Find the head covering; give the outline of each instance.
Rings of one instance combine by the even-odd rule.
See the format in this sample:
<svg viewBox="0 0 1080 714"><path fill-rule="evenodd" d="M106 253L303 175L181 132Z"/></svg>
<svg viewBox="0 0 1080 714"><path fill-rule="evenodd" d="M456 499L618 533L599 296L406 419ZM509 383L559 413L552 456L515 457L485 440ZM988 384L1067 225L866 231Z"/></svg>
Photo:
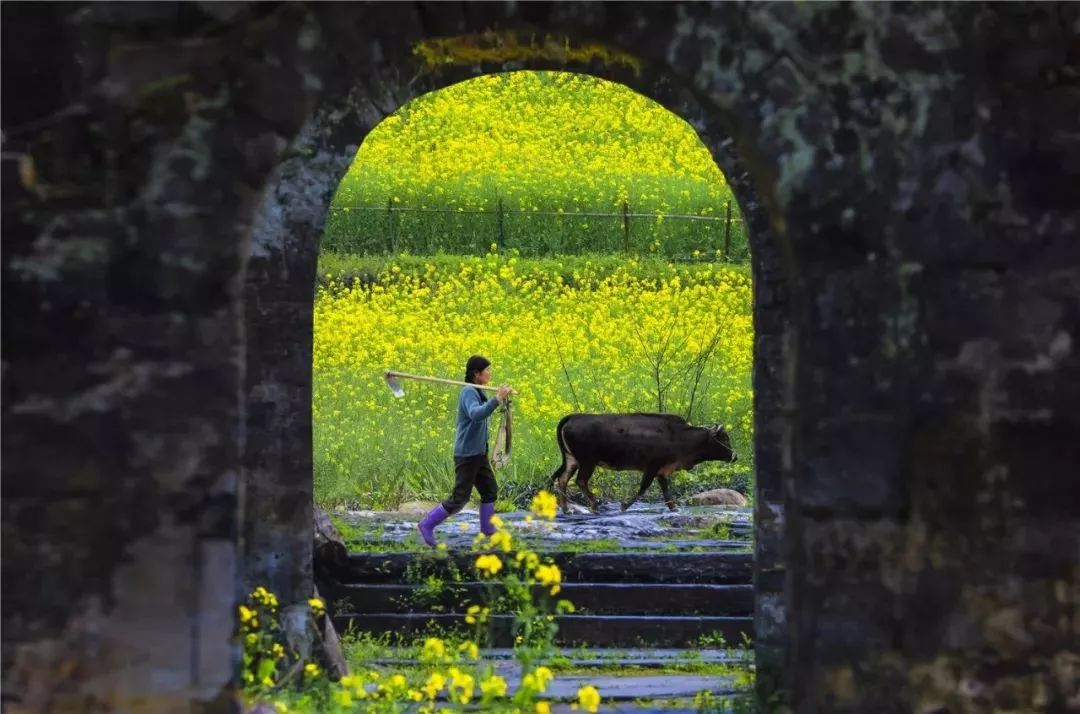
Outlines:
<svg viewBox="0 0 1080 714"><path fill-rule="evenodd" d="M473 376L487 368L492 363L487 359L480 355L472 355L467 361L465 371L466 373L464 382L473 382Z"/></svg>

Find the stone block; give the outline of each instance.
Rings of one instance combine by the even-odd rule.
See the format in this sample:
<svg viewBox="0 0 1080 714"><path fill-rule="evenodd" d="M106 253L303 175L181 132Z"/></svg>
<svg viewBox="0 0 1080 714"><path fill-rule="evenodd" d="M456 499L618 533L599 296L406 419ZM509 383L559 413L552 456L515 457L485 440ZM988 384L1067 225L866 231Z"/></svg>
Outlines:
<svg viewBox="0 0 1080 714"><path fill-rule="evenodd" d="M907 508L907 496L902 477L901 465L904 446L904 433L901 423L893 417L870 415L862 418L850 417L817 424L807 436L803 451L803 462L796 478L795 502L800 508L837 517L854 513L897 514Z"/></svg>

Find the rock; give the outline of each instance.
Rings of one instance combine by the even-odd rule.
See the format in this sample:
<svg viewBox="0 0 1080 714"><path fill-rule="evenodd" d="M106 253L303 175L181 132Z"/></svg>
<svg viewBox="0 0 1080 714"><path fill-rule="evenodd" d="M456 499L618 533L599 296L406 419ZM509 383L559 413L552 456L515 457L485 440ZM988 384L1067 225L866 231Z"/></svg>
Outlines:
<svg viewBox="0 0 1080 714"><path fill-rule="evenodd" d="M249 704L244 710L244 714L276 714L277 712L276 708L271 703L265 702Z"/></svg>
<svg viewBox="0 0 1080 714"><path fill-rule="evenodd" d="M395 512L401 514L424 516L438 504L434 502L422 501L411 501L402 503Z"/></svg>
<svg viewBox="0 0 1080 714"><path fill-rule="evenodd" d="M740 493L731 489L722 488L703 492L692 496L687 500L694 505L726 506L745 507L748 503L747 498Z"/></svg>
<svg viewBox="0 0 1080 714"><path fill-rule="evenodd" d="M348 562L348 550L340 534L329 518L328 514L319 507L315 507L313 513L314 536L313 541L313 566L317 576L333 578Z"/></svg>

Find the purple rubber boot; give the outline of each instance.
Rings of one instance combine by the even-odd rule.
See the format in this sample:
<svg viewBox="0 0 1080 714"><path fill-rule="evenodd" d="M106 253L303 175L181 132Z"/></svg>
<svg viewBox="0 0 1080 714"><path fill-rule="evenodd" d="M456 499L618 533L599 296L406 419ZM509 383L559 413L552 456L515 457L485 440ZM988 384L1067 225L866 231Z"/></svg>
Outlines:
<svg viewBox="0 0 1080 714"><path fill-rule="evenodd" d="M492 516L494 515L495 503L480 503L480 529L483 534L487 536L493 535L496 531L492 523Z"/></svg>
<svg viewBox="0 0 1080 714"><path fill-rule="evenodd" d="M451 514L444 508L442 504L439 504L426 515L418 525L418 528L426 544L432 547L438 546L433 533L434 528L448 518Z"/></svg>

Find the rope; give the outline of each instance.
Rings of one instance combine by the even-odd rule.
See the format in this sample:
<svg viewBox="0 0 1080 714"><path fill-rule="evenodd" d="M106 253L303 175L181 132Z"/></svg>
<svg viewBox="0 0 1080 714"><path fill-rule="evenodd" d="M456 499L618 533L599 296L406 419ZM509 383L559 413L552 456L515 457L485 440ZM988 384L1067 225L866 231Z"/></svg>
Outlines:
<svg viewBox="0 0 1080 714"><path fill-rule="evenodd" d="M501 469L509 463L511 454L512 434L512 415L509 398L500 407L501 414L500 423L497 432L495 446L495 452L492 463L494 469Z"/></svg>

